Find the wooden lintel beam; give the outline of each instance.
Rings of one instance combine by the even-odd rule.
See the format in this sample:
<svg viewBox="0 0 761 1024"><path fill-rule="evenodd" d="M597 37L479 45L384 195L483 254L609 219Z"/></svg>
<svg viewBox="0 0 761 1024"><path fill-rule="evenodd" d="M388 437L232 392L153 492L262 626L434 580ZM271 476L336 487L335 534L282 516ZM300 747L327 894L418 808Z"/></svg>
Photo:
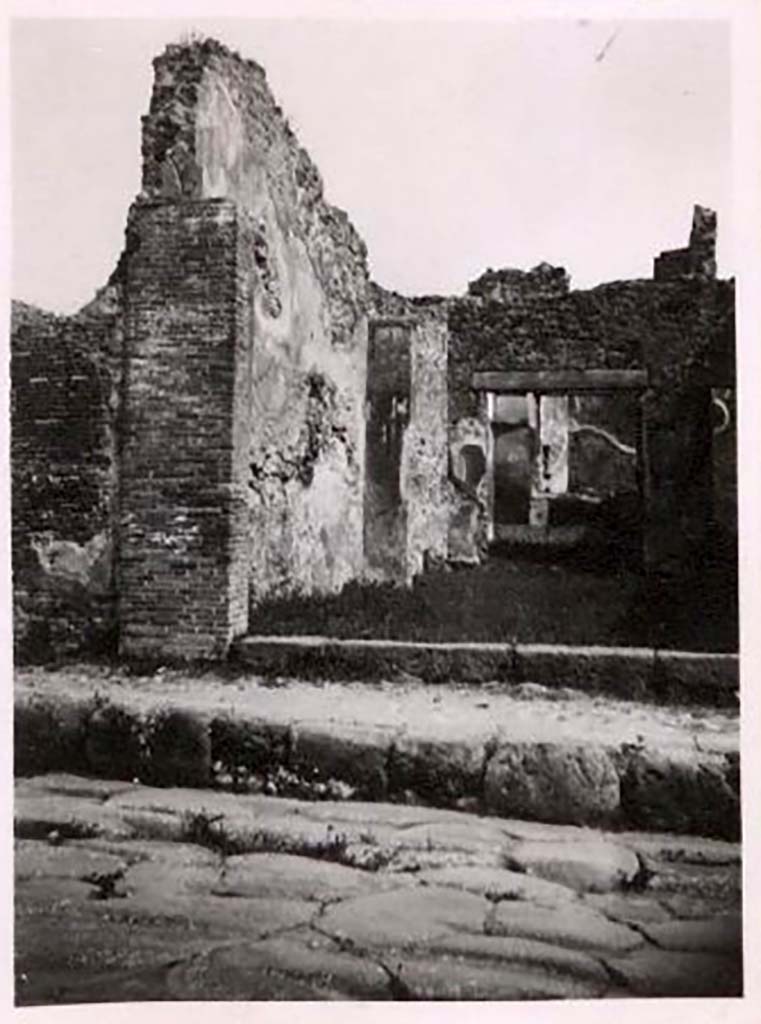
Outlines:
<svg viewBox="0 0 761 1024"><path fill-rule="evenodd" d="M648 375L646 370L614 370L600 369L596 370L548 370L526 371L486 371L473 373L472 385L475 390L499 393L567 393L595 391L642 390L648 386Z"/></svg>
<svg viewBox="0 0 761 1024"><path fill-rule="evenodd" d="M419 324L419 318L412 316L401 315L397 316L370 317L369 324L370 329L396 327L417 327Z"/></svg>

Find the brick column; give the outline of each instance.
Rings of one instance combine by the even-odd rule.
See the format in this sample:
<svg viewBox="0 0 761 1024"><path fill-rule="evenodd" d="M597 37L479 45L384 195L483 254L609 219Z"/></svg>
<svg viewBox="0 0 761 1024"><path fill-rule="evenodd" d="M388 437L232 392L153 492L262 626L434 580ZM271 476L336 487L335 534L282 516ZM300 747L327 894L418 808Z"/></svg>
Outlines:
<svg viewBox="0 0 761 1024"><path fill-rule="evenodd" d="M206 658L224 655L232 638L248 628L247 515L245 467L245 418L250 402L250 340L238 258L238 219L235 204L222 200L182 200L138 202L131 211L127 242L125 350L118 566L120 645L122 654L141 657Z"/></svg>

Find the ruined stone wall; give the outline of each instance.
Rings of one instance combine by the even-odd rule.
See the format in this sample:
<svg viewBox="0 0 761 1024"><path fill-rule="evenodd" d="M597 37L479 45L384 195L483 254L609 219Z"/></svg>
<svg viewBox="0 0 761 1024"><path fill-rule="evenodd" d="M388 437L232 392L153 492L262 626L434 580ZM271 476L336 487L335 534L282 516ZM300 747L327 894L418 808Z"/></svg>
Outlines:
<svg viewBox="0 0 761 1024"><path fill-rule="evenodd" d="M246 326L253 351L249 448L250 480L250 568L252 601L290 590L334 590L362 572L362 473L364 462L363 400L367 337L366 313L366 249L343 212L325 204L319 172L297 141L269 91L263 69L212 42L185 47L170 47L154 63L156 77L151 109L144 123L144 192L149 196L227 198L236 204L246 236L251 310Z"/></svg>
<svg viewBox="0 0 761 1024"><path fill-rule="evenodd" d="M643 397L646 425L648 522L646 526L648 558L652 565L665 569L700 551L711 514L711 460L710 387L734 379L734 282L716 281L705 275L695 274L658 281L616 282L551 298L524 294L509 303L469 296L453 304L449 316L449 416L455 435L479 417L479 395L471 389L473 373L480 370L647 369L650 387Z"/></svg>
<svg viewBox="0 0 761 1024"><path fill-rule="evenodd" d="M114 550L118 474L116 429L117 425L121 326L117 305L103 302L76 316L62 318L14 301L11 322L11 456L12 554L14 609L14 647L18 658L35 660L110 644L115 629Z"/></svg>

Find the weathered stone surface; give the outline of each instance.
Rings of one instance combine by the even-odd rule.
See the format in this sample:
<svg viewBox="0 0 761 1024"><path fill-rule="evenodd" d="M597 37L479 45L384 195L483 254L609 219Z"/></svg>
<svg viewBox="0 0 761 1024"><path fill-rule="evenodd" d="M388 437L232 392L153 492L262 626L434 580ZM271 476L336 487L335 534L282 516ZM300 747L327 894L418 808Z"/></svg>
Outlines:
<svg viewBox="0 0 761 1024"><path fill-rule="evenodd" d="M676 893L670 892L666 893L656 890L661 904L668 910L672 917L684 921L705 919L714 914L720 914L726 911L728 906L739 905L740 901L740 895L739 890L732 894L727 899L727 894L713 894L711 898L704 898L692 892Z"/></svg>
<svg viewBox="0 0 761 1024"><path fill-rule="evenodd" d="M710 848L720 862L680 861L665 837L627 836L632 845L647 851L655 872L652 892L582 893L540 877L495 866L504 848L542 848L554 871L560 866L582 890L589 884L590 862L609 882L619 864L609 848L619 849L591 830L480 818L448 811L380 804L326 803L168 790L54 776L20 781L21 804L57 806L59 819L82 824L94 815L110 814L110 831L90 839L53 838L48 843L45 818L29 819L17 808L18 825L32 824L40 840L20 840L16 900L17 999L24 1004L154 999L243 997L349 999L618 997L636 994L733 994L739 987L739 866L731 843ZM204 828L220 812L221 838L272 844L294 852L232 855L167 836L210 840ZM324 859L326 853L350 861L360 846L367 853L364 872ZM725 951L699 954L655 947L658 943ZM674 902L687 922L664 919ZM339 839L330 849L324 845L329 826ZM116 826L129 827L129 836L119 835ZM690 978L697 971L717 976Z"/></svg>
<svg viewBox="0 0 761 1024"><path fill-rule="evenodd" d="M85 756L89 770L96 775L102 775L108 778L131 781L141 775L142 763L142 750L140 741L142 724L139 714L123 705L106 702L92 712L87 723L85 743Z"/></svg>
<svg viewBox="0 0 761 1024"><path fill-rule="evenodd" d="M81 840L68 840L65 845L65 849L82 849L118 858L123 863L130 866L148 862L175 867L182 871L187 868L220 867L220 853L193 843L134 837L127 839L95 838Z"/></svg>
<svg viewBox="0 0 761 1024"><path fill-rule="evenodd" d="M272 854L262 853L227 858L218 879L212 886L212 894L220 896L260 897L314 900L320 902L342 900L409 884L407 880L360 870L339 864L285 854Z"/></svg>
<svg viewBox="0 0 761 1024"><path fill-rule="evenodd" d="M632 881L640 869L639 859L632 851L607 841L593 838L582 840L554 840L550 838L544 840L511 841L503 850L506 866L563 884L582 892L605 892L619 888Z"/></svg>
<svg viewBox="0 0 761 1024"><path fill-rule="evenodd" d="M740 958L698 953L673 952L647 947L620 959L606 958L606 964L614 975L634 996L687 997L729 997L742 995L742 963Z"/></svg>
<svg viewBox="0 0 761 1024"><path fill-rule="evenodd" d="M39 700L32 697L29 701L17 700L14 705L14 744L13 757L15 775L21 776L64 769L71 771L83 770L86 766L85 739L88 718L92 708L88 701L57 700L53 698Z"/></svg>
<svg viewBox="0 0 761 1024"><path fill-rule="evenodd" d="M147 764L142 773L144 781L157 786L186 786L203 787L209 784L211 776L211 742L207 722L200 716L184 709L164 708L153 714L147 724Z"/></svg>
<svg viewBox="0 0 761 1024"><path fill-rule="evenodd" d="M521 964L517 966L466 961L457 958L440 955L433 959L404 959L399 972L399 980L403 984L406 998L421 1000L508 1000L579 999L598 998L605 990L603 983L572 976L565 976L546 970L540 965Z"/></svg>
<svg viewBox="0 0 761 1024"><path fill-rule="evenodd" d="M314 775L319 779L334 779L345 781L357 789L358 795L371 799L384 799L388 788L387 761L393 735L383 730L356 729L338 734L299 726L296 733L292 759L297 768L307 777Z"/></svg>
<svg viewBox="0 0 761 1024"><path fill-rule="evenodd" d="M27 840L17 840L14 844L14 870L16 882L39 877L81 879L86 875L116 871L125 866L124 859L115 854L89 849L85 846L68 844L58 846L39 841Z"/></svg>
<svg viewBox="0 0 761 1024"><path fill-rule="evenodd" d="M658 924L671 921L671 914L655 899L651 897L613 893L605 893L601 894L589 893L584 897L584 904L589 906L603 914L611 920L627 924Z"/></svg>
<svg viewBox="0 0 761 1024"><path fill-rule="evenodd" d="M388 999L387 975L378 964L369 959L340 952L333 945L314 933L305 931L256 943L244 943L210 950L206 955L172 969L167 982L174 998L195 999L247 999L300 998L323 999L329 998Z"/></svg>
<svg viewBox="0 0 761 1024"><path fill-rule="evenodd" d="M494 900L524 900L540 906L553 907L576 899L576 892L568 887L523 873L498 868L463 866L423 871L415 876L425 885L442 886L458 889Z"/></svg>
<svg viewBox="0 0 761 1024"><path fill-rule="evenodd" d="M391 754L389 773L389 782L392 792L413 791L424 800L440 806L452 806L459 798L480 795L485 753L483 747L470 743L441 743L411 738L400 738L394 742Z"/></svg>
<svg viewBox="0 0 761 1024"><path fill-rule="evenodd" d="M431 951L461 958L475 963L492 961L508 967L526 966L535 967L559 976L566 976L596 983L605 989L609 979L597 956L560 946L529 939L490 934L476 934L457 932L444 935L433 939L428 947Z"/></svg>
<svg viewBox="0 0 761 1024"><path fill-rule="evenodd" d="M551 909L535 906L517 901L503 901L494 907L487 924L487 934L522 938L588 951L621 952L634 949L643 944L643 937L628 927L608 920L596 911L575 905L562 905Z"/></svg>
<svg viewBox="0 0 761 1024"><path fill-rule="evenodd" d="M83 800L67 801L59 797L42 792L18 796L14 803L14 832L19 838L44 839L52 832L56 832L63 838L82 838L88 836L99 836L115 838L128 838L134 834L131 824L112 809L98 801Z"/></svg>
<svg viewBox="0 0 761 1024"><path fill-rule="evenodd" d="M740 837L740 812L739 793L729 784L727 770L716 764L675 762L666 757L651 754L646 757L633 756L621 778L621 809L627 820L633 827L641 827L646 821L648 829L682 831L734 840Z"/></svg>
<svg viewBox="0 0 761 1024"><path fill-rule="evenodd" d="M422 848L428 850L442 848L483 853L490 853L495 859L504 840L504 836L499 823L494 819L469 817L463 821L461 814L451 819L438 822L434 821L411 825L401 830L398 839L407 848Z"/></svg>
<svg viewBox="0 0 761 1024"><path fill-rule="evenodd" d="M652 942L660 948L674 951L734 954L739 957L742 949L742 922L739 914L727 914L702 920L676 921L643 925L643 931Z"/></svg>
<svg viewBox="0 0 761 1024"><path fill-rule="evenodd" d="M654 651L632 648L628 649L568 647L560 645L516 644L516 655L520 677L532 683L564 687L591 692L603 692L629 699L641 698L652 692L654 665Z"/></svg>
<svg viewBox="0 0 761 1024"><path fill-rule="evenodd" d="M99 801L105 801L118 794L132 791L135 783L111 779L95 778L63 772L52 772L41 775L16 780L15 789L16 796L33 795L48 795Z"/></svg>
<svg viewBox="0 0 761 1024"><path fill-rule="evenodd" d="M648 830L647 832L618 832L609 836L612 840L620 843L651 858L655 858L667 863L722 866L737 865L741 863L741 847L740 843L693 835L676 835L672 833L659 833Z"/></svg>
<svg viewBox="0 0 761 1024"><path fill-rule="evenodd" d="M177 860L146 861L132 866L127 876L127 887L130 893L130 903L160 913L170 911L178 902L211 892L220 874L221 862L200 863L177 858Z"/></svg>
<svg viewBox="0 0 761 1024"><path fill-rule="evenodd" d="M437 936L456 931L481 932L489 906L488 902L468 893L441 887L420 887L362 897L329 908L320 921L320 929L336 937L350 940L360 946L392 946L397 947L425 943Z"/></svg>
<svg viewBox="0 0 761 1024"><path fill-rule="evenodd" d="M614 764L606 752L593 746L568 747L558 744L516 744L501 747L488 763L484 781L484 799L490 810L503 816L532 818L550 822L585 824L609 817L617 810L619 803L619 780Z"/></svg>
<svg viewBox="0 0 761 1024"><path fill-rule="evenodd" d="M708 704L723 703L727 695L734 696L739 690L739 656L730 654L704 654L681 652L657 651L655 659L655 686L664 699L683 702L700 701Z"/></svg>

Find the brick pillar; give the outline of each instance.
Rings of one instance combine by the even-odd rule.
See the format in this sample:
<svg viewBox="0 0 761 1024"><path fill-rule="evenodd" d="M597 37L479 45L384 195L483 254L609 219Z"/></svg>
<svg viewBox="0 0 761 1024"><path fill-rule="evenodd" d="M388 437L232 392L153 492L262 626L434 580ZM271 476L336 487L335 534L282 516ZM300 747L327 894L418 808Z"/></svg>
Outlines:
<svg viewBox="0 0 761 1024"><path fill-rule="evenodd" d="M138 202L131 212L127 244L125 350L118 571L121 653L141 657L209 658L224 655L232 638L248 628L247 515L245 465L246 417L250 402L250 343L246 297L242 294L236 205L224 200Z"/></svg>

